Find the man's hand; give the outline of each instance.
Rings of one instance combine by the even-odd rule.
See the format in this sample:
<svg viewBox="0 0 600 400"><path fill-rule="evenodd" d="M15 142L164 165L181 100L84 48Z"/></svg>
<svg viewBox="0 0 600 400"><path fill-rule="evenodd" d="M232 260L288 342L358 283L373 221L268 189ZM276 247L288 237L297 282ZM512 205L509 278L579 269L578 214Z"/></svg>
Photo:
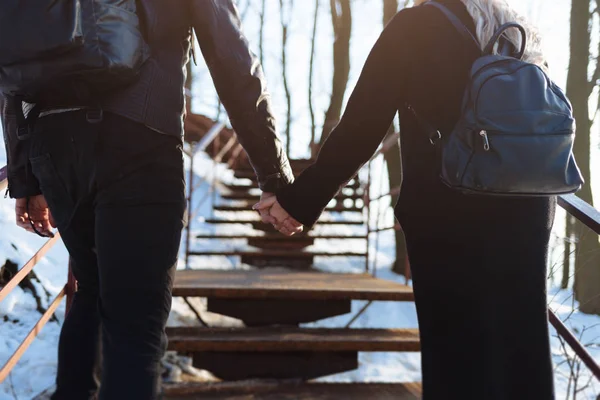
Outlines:
<svg viewBox="0 0 600 400"><path fill-rule="evenodd" d="M274 195L272 195L256 204L253 208L261 213L261 216L266 213L267 213L271 222L266 223L272 223L275 228L283 234L287 236L292 236L303 231L303 225L292 217L290 215L279 203ZM262 220L266 222L264 218Z"/></svg>
<svg viewBox="0 0 600 400"><path fill-rule="evenodd" d="M27 208L27 198L17 199L15 208L16 216L16 222L18 226L32 233L36 233L31 223L35 224L35 229L41 234L48 237L54 237L52 230L56 225L48 207L48 205L43 195L29 197L29 215Z"/></svg>

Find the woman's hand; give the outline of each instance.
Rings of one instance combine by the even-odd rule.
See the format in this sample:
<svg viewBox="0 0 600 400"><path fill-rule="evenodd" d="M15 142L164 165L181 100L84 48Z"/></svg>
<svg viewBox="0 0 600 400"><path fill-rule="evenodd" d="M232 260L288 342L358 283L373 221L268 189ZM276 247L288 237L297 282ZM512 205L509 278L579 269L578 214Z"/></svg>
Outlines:
<svg viewBox="0 0 600 400"><path fill-rule="evenodd" d="M263 194L261 201L254 206L253 209L259 212L263 221L263 222L272 224L278 231L287 236L292 236L303 231L304 229L303 225L292 217L290 215L279 203L274 194L267 195Z"/></svg>

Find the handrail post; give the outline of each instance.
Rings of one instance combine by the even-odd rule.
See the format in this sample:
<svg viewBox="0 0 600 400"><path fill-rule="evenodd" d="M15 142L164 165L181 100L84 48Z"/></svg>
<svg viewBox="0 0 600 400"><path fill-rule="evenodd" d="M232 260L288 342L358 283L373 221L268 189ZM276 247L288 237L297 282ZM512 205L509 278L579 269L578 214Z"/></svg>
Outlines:
<svg viewBox="0 0 600 400"><path fill-rule="evenodd" d="M371 212L370 199L370 191L372 175L372 159L368 164L368 178L366 188L365 186L364 201L367 215L366 220L367 233L366 234L366 251L365 272L369 274L370 268L370 236L371 232L370 223Z"/></svg>
<svg viewBox="0 0 600 400"><path fill-rule="evenodd" d="M193 216L192 208L193 210L194 176L194 161L196 153L196 144L191 143L191 147L190 166L188 177L188 194L187 199L188 203L187 212L186 242L185 263L185 268L186 270L190 269L189 264L190 249L191 235L191 229Z"/></svg>

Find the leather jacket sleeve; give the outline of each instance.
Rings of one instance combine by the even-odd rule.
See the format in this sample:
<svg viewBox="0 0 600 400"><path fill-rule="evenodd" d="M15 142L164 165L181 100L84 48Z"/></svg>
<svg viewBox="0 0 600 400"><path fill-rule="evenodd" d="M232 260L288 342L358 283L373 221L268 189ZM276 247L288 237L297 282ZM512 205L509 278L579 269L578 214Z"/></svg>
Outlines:
<svg viewBox="0 0 600 400"><path fill-rule="evenodd" d="M250 50L247 40L241 30L241 22L233 0L191 0L192 22L204 57L208 66L219 96L228 113L233 127L238 135L238 139L248 154L251 163L258 177L260 188L264 191L273 192L293 181L292 171L286 154L275 129L275 119L271 111L269 94L266 89L266 83L259 60Z"/></svg>
<svg viewBox="0 0 600 400"><path fill-rule="evenodd" d="M0 94L0 116L4 138L5 148L7 156L9 195L13 198L23 198L40 194L41 192L37 180L31 172L29 161L29 152L30 140L19 140L17 137L17 123L15 115L13 102Z"/></svg>

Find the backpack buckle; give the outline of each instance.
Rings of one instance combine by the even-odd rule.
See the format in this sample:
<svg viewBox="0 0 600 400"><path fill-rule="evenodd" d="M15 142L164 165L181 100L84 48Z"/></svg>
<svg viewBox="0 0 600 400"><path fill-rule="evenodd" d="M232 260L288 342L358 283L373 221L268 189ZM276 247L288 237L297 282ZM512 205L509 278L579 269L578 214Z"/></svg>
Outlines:
<svg viewBox="0 0 600 400"><path fill-rule="evenodd" d="M86 112L86 118L87 122L91 124L95 124L99 123L103 121L103 110L101 109L88 109Z"/></svg>
<svg viewBox="0 0 600 400"><path fill-rule="evenodd" d="M31 137L31 130L29 125L25 125L23 126L19 126L17 132L17 136L18 140L22 141L27 140Z"/></svg>

